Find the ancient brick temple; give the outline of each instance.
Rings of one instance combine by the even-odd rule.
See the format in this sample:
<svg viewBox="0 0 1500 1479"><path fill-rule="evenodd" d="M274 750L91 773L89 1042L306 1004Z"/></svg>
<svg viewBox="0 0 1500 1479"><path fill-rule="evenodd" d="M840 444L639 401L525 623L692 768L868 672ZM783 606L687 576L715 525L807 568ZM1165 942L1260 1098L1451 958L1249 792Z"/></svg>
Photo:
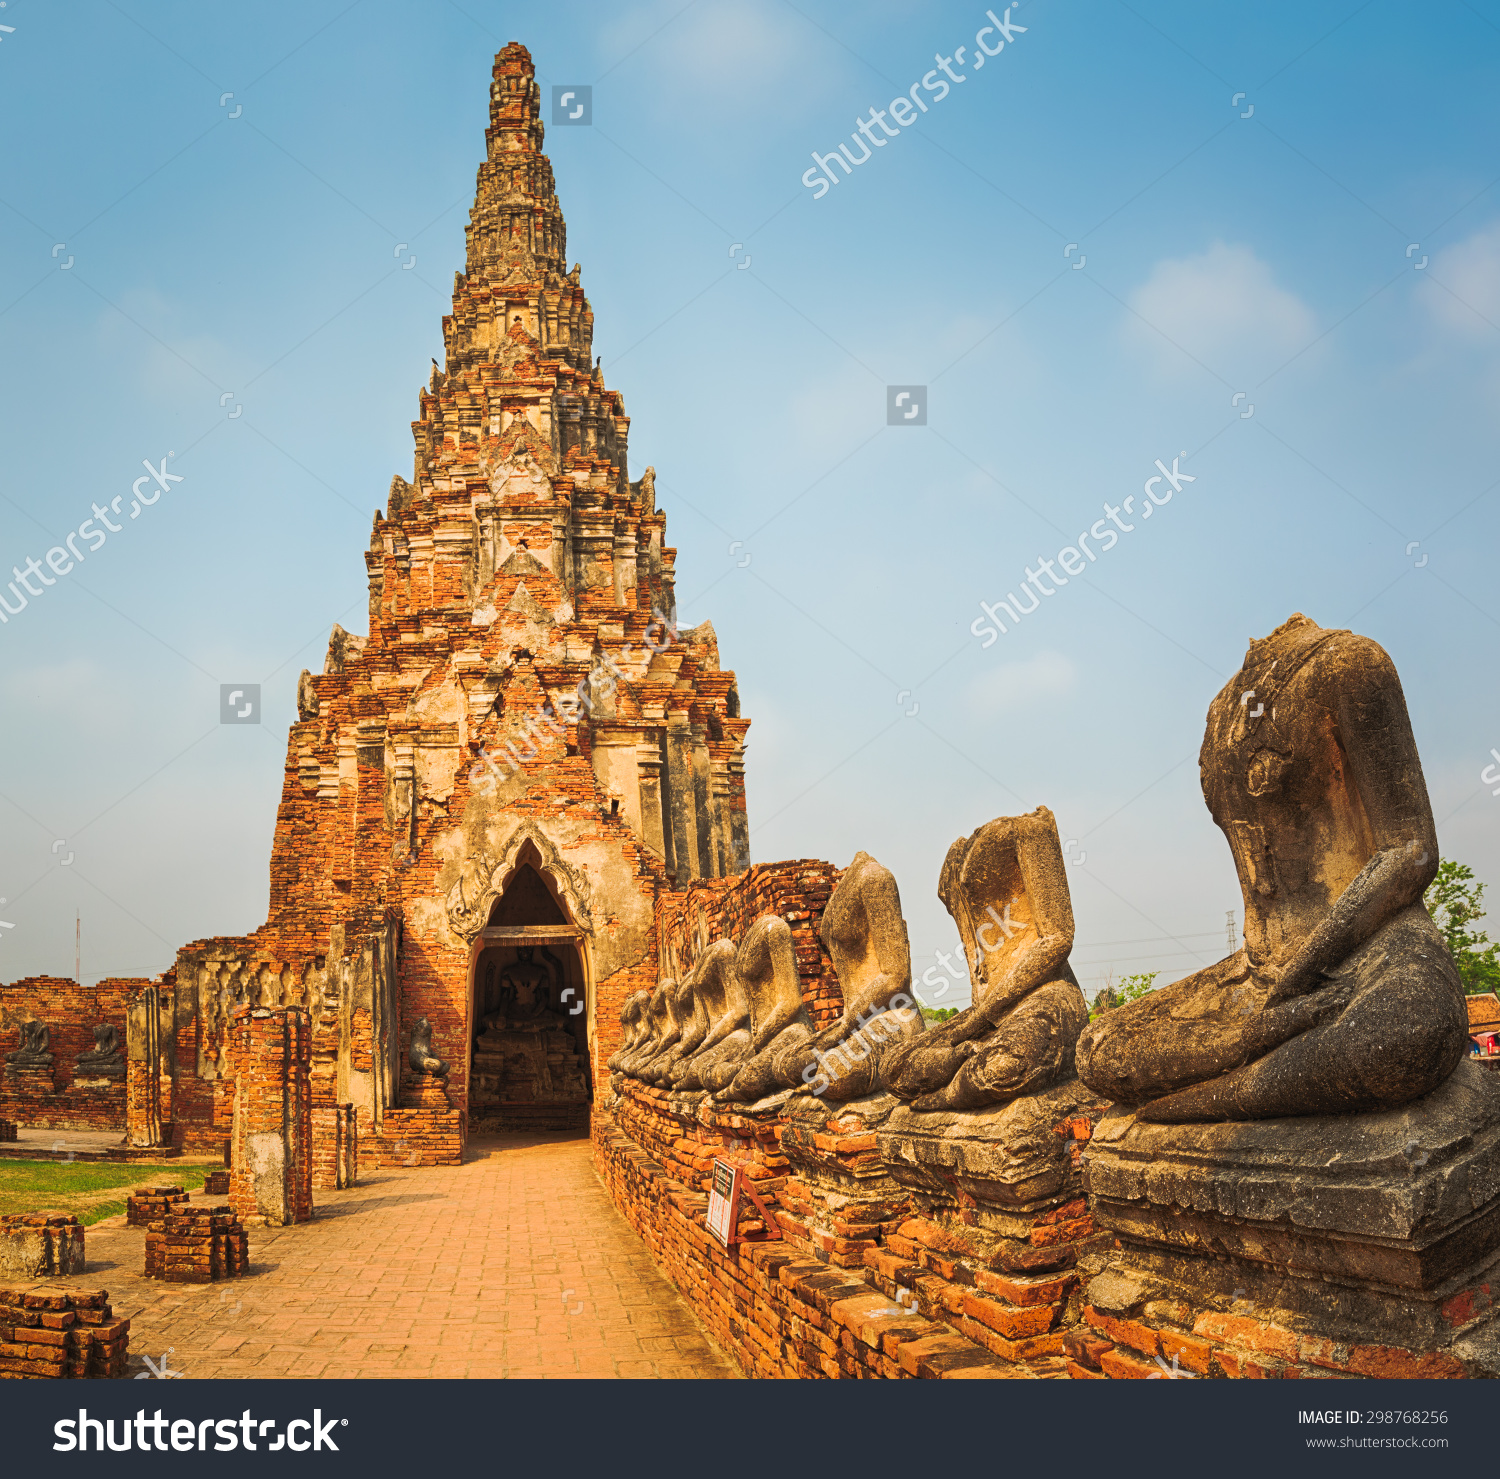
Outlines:
<svg viewBox="0 0 1500 1479"><path fill-rule="evenodd" d="M288 1125L287 1145L309 1146L315 1185L330 1184L355 1135L363 1163L456 1161L469 1127L584 1126L626 996L657 981L656 903L663 894L749 867L743 763L746 730L732 672L722 670L712 626L676 627L673 559L650 468L632 482L627 469L628 416L592 354L593 312L566 254L566 231L543 141L539 90L528 51L511 44L494 61L487 146L445 333L445 362L419 396L412 478L394 477L368 544L369 636L334 629L322 673L301 676L272 853L269 921L251 936L190 944L161 982L139 991L130 1012L127 1086L133 1142L218 1149L236 1118L231 1023L247 1014L303 1009L311 1022L308 1063L255 1062L266 1095L276 1072L307 1077L307 1126Z"/></svg>

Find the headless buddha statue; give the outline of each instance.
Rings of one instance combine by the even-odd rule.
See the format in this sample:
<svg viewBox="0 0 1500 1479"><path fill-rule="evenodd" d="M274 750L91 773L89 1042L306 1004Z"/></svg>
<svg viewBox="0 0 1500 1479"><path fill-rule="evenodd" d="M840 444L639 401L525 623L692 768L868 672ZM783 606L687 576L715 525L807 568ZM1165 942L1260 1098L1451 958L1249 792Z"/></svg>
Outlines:
<svg viewBox="0 0 1500 1479"><path fill-rule="evenodd" d="M735 967L737 948L731 941L721 939L706 947L694 965L695 995L709 1024L707 1033L689 1058L685 1057L679 1065L673 1086L680 1090L720 1090L728 1087L750 1049L750 1007Z"/></svg>
<svg viewBox="0 0 1500 1479"><path fill-rule="evenodd" d="M645 1009L650 1002L650 993L643 990L632 994L623 1005L619 1018L623 1031L621 1046L608 1061L607 1066L613 1074L620 1071L620 1064L639 1044L648 1029Z"/></svg>
<svg viewBox="0 0 1500 1479"><path fill-rule="evenodd" d="M696 1005L692 973L688 973L676 982L668 997L668 1008L671 1027L662 1049L643 1071L642 1077L648 1082L661 1086L670 1085L672 1072L678 1067L687 1048L701 1038L707 1028L706 1018L701 1019Z"/></svg>
<svg viewBox="0 0 1500 1479"><path fill-rule="evenodd" d="M1390 658L1376 643L1346 631L1325 630L1298 613L1266 638L1251 642L1242 669L1211 703L1199 764L1203 793L1215 822L1229 839L1245 903L1245 945L1229 958L1099 1018L1079 1039L1079 1073L1090 1088L1140 1108L1141 1119L1169 1122L1237 1120L1378 1110L1403 1104L1435 1089L1459 1063L1467 1039L1463 991L1450 954L1421 901L1439 863L1434 823L1401 687Z"/></svg>
<svg viewBox="0 0 1500 1479"><path fill-rule="evenodd" d="M810 1083L825 1100L843 1101L861 1097L878 1089L880 1061L894 1045L923 1032L922 1016L910 992L911 974L909 942L895 877L862 850L845 870L824 911L819 935L833 962L845 1003L841 1018L809 1037L793 1041L776 1059L775 1076L780 1086L798 1088Z"/></svg>
<svg viewBox="0 0 1500 1479"><path fill-rule="evenodd" d="M748 1052L729 1085L715 1093L715 1101L751 1103L776 1091L780 1087L775 1076L775 1056L812 1035L812 1022L803 1004L792 933L785 920L773 914L757 919L746 932L736 956L735 971L742 982L749 1005Z"/></svg>
<svg viewBox="0 0 1500 1479"><path fill-rule="evenodd" d="M632 1078L639 1077L640 1071L661 1049L663 1040L670 1026L667 997L675 983L663 979L652 992L643 1010L644 1029L637 1046L620 1060L619 1071Z"/></svg>
<svg viewBox="0 0 1500 1479"><path fill-rule="evenodd" d="M975 1003L952 1019L891 1050L882 1069L885 1085L919 1111L980 1109L1039 1091L1073 1071L1076 1038L1089 1017L1087 1006L1068 960L1074 938L1074 923L1064 860L1052 812L1041 806L1030 815L996 818L951 846L941 871L938 894L959 929L974 986Z"/></svg>

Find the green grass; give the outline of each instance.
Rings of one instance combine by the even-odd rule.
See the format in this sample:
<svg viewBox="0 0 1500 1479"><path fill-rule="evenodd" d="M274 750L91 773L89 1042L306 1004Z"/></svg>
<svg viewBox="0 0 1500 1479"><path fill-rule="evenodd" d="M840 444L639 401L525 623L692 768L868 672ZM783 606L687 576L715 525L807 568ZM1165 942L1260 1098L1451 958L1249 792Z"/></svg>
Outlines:
<svg viewBox="0 0 1500 1479"><path fill-rule="evenodd" d="M180 1166L133 1163L73 1162L0 1160L0 1214L43 1212L74 1215L86 1226L125 1211L125 1192L140 1184L181 1185L187 1192L200 1189L212 1166Z"/></svg>

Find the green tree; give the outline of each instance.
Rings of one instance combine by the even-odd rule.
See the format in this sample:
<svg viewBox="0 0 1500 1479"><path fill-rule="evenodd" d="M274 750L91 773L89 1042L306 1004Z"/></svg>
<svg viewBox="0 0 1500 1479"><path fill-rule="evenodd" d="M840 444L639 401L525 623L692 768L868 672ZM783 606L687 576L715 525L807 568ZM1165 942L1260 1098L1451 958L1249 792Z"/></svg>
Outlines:
<svg viewBox="0 0 1500 1479"><path fill-rule="evenodd" d="M1119 996L1122 1003L1129 1003L1139 999L1154 989L1153 984L1160 971L1140 973L1123 976L1120 981Z"/></svg>
<svg viewBox="0 0 1500 1479"><path fill-rule="evenodd" d="M1475 881L1471 868L1447 859L1441 860L1437 876L1424 894L1424 903L1443 936L1454 959L1466 992L1470 994L1495 991L1500 984L1500 943L1491 942L1486 932L1470 929L1470 925L1486 913L1481 899L1486 885Z"/></svg>
<svg viewBox="0 0 1500 1479"><path fill-rule="evenodd" d="M959 1008L934 1008L923 1005L920 1009L925 1023L942 1023L957 1015Z"/></svg>

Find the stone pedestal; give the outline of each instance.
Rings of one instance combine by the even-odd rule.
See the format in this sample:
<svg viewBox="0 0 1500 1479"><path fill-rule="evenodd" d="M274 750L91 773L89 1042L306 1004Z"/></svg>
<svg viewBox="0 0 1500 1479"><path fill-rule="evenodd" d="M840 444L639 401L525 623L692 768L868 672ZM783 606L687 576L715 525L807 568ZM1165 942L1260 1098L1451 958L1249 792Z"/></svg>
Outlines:
<svg viewBox="0 0 1500 1479"><path fill-rule="evenodd" d="M312 1219L311 1102L309 1080L311 1025L307 1009L294 1006L237 1010L230 1028L230 1057L235 1077L230 1205L241 1222L279 1226Z"/></svg>
<svg viewBox="0 0 1500 1479"><path fill-rule="evenodd" d="M1079 1152L1106 1106L1074 1077L1041 1092L986 1111L919 1113L903 1106L892 1111L877 1133L879 1152L893 1181L911 1194L913 1212L866 1261L879 1287L899 1298L905 1289L914 1310L947 1321L971 1341L1039 1375L1061 1374L1065 1363L1063 1336L1078 1320L1079 1257L1108 1243L1095 1225L1083 1194Z"/></svg>
<svg viewBox="0 0 1500 1479"><path fill-rule="evenodd" d="M878 1249L884 1236L895 1231L913 1212L910 1190L895 1180L879 1151L876 1131L901 1104L886 1092L856 1100L832 1104L810 1095L798 1095L786 1104L780 1135L781 1149L789 1163L789 1175L780 1197L787 1214L782 1226L789 1241L827 1263L844 1268L864 1268L867 1253Z"/></svg>
<svg viewBox="0 0 1500 1479"><path fill-rule="evenodd" d="M1093 1215L1122 1245L1088 1286L1086 1316L1095 1333L1093 1348L1077 1348L1078 1375L1150 1376L1163 1359L1200 1374L1296 1376L1311 1368L1368 1376L1500 1375L1500 1326L1491 1303L1500 1289L1500 1081L1466 1061L1437 1091L1400 1109L1377 1114L1188 1125L1145 1124L1119 1109L1100 1122L1084 1159Z"/></svg>
<svg viewBox="0 0 1500 1479"><path fill-rule="evenodd" d="M375 1166L424 1166L461 1164L466 1135L466 1117L452 1105L446 1079L409 1072L401 1081L400 1108L386 1110L379 1133L371 1138L370 1158Z"/></svg>
<svg viewBox="0 0 1500 1479"><path fill-rule="evenodd" d="M145 1241L144 1277L168 1282L198 1284L244 1276L249 1270L247 1234L227 1206L178 1209L151 1223Z"/></svg>
<svg viewBox="0 0 1500 1479"><path fill-rule="evenodd" d="M73 1216L42 1214L11 1214L0 1217L0 1275L29 1278L82 1273L85 1267L85 1230Z"/></svg>
<svg viewBox="0 0 1500 1479"><path fill-rule="evenodd" d="M7 1096L20 1100L42 1100L49 1099L56 1094L53 1065L53 1056L48 1054L45 1061L19 1062L6 1062L3 1068L3 1083Z"/></svg>

